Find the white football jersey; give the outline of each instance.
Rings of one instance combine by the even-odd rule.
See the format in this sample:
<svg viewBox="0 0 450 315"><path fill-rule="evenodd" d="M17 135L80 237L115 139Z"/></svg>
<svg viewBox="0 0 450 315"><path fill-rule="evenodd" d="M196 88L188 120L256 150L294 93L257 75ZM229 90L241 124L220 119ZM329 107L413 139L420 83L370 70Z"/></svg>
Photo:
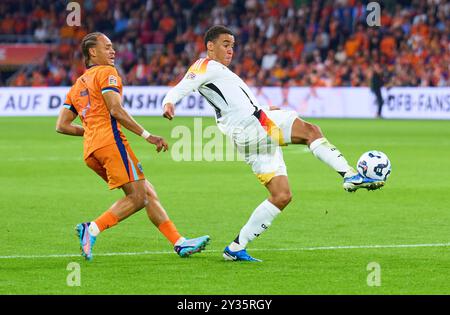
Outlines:
<svg viewBox="0 0 450 315"><path fill-rule="evenodd" d="M250 117L255 111L260 109L257 99L244 81L232 71L222 64L211 59L205 58L201 58L194 63L189 69L184 77L176 86L171 89L163 100L162 105L169 103L175 104L185 96L191 92L197 90L208 102L215 110L217 123L225 127L234 127Z"/></svg>

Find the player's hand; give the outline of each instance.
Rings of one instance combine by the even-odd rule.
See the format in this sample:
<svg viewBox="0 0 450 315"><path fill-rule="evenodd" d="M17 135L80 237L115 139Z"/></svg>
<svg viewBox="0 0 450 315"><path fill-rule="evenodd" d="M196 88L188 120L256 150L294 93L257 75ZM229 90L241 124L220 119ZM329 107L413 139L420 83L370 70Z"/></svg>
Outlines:
<svg viewBox="0 0 450 315"><path fill-rule="evenodd" d="M146 140L150 143L155 145L158 153L162 151L161 150L164 152L168 150L168 144L164 139L164 138L154 135L150 135Z"/></svg>
<svg viewBox="0 0 450 315"><path fill-rule="evenodd" d="M175 114L175 108L173 104L171 103L167 103L164 105L163 112L163 117L168 118L166 119L172 120Z"/></svg>

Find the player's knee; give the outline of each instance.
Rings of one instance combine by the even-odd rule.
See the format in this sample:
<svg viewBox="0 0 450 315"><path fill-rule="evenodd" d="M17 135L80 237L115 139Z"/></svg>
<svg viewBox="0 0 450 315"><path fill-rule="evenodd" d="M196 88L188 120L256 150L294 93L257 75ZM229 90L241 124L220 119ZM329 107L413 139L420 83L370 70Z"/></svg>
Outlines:
<svg viewBox="0 0 450 315"><path fill-rule="evenodd" d="M316 125L312 124L309 124L309 131L310 139L315 139L313 140L323 137L323 134L320 127Z"/></svg>
<svg viewBox="0 0 450 315"><path fill-rule="evenodd" d="M291 202L292 198L292 194L289 190L288 192L284 193L281 198L282 203L286 206Z"/></svg>
<svg viewBox="0 0 450 315"><path fill-rule="evenodd" d="M143 207L142 208L146 207L149 203L149 200L146 195L144 195L143 202Z"/></svg>
<svg viewBox="0 0 450 315"><path fill-rule="evenodd" d="M274 196L273 197L274 202L277 207L281 210L284 208L291 202L292 198L292 193L289 191L284 191L279 193Z"/></svg>
<svg viewBox="0 0 450 315"><path fill-rule="evenodd" d="M137 192L130 195L129 196L131 199L135 208L137 209L141 209L145 207L148 203L148 199L146 194L144 193L139 193Z"/></svg>
<svg viewBox="0 0 450 315"><path fill-rule="evenodd" d="M308 123L307 126L307 133L306 144L309 145L315 140L323 137L323 134L319 126L312 124Z"/></svg>
<svg viewBox="0 0 450 315"><path fill-rule="evenodd" d="M148 201L153 200L158 200L158 197L156 193L153 189L148 189L150 188L146 189L146 199L147 197Z"/></svg>

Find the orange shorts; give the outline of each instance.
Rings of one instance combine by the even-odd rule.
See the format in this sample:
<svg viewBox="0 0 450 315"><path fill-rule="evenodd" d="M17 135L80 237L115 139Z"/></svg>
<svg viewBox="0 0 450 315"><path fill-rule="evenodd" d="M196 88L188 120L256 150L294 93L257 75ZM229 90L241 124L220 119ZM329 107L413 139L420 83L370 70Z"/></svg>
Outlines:
<svg viewBox="0 0 450 315"><path fill-rule="evenodd" d="M90 154L88 158L85 159L85 163L107 182L110 189L118 188L130 182L145 179L145 178L141 164L137 159L128 143L122 143L118 144L112 144L99 149Z"/></svg>

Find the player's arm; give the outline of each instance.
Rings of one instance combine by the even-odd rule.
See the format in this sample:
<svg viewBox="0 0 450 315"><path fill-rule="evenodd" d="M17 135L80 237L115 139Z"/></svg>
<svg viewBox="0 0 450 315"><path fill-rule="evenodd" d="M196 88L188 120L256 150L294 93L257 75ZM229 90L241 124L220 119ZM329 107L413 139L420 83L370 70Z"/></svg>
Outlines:
<svg viewBox="0 0 450 315"><path fill-rule="evenodd" d="M142 136L150 143L155 145L157 147L157 151L160 152L161 150L166 151L168 150L168 145L166 141L161 137L154 135L149 134L140 124L136 122L132 116L122 107L121 97L120 94L114 91L109 91L102 94L105 101L107 107L111 115L124 127L137 135Z"/></svg>
<svg viewBox="0 0 450 315"><path fill-rule="evenodd" d="M72 105L64 104L61 110L57 119L56 126L56 132L68 135L77 136L84 136L84 129L81 125L73 123L78 115L76 111Z"/></svg>
<svg viewBox="0 0 450 315"><path fill-rule="evenodd" d="M172 120L175 115L175 104L185 96L200 86L196 84L192 84L195 82L190 82L189 79L184 78L174 87L168 92L162 103L163 105L163 117L168 118L166 119Z"/></svg>
<svg viewBox="0 0 450 315"><path fill-rule="evenodd" d="M192 91L197 90L200 86L213 77L215 73L207 63L202 68L201 64L196 68L194 63L193 67L192 65L182 80L174 87L169 91L163 100L163 117L172 120L175 115L175 104Z"/></svg>

